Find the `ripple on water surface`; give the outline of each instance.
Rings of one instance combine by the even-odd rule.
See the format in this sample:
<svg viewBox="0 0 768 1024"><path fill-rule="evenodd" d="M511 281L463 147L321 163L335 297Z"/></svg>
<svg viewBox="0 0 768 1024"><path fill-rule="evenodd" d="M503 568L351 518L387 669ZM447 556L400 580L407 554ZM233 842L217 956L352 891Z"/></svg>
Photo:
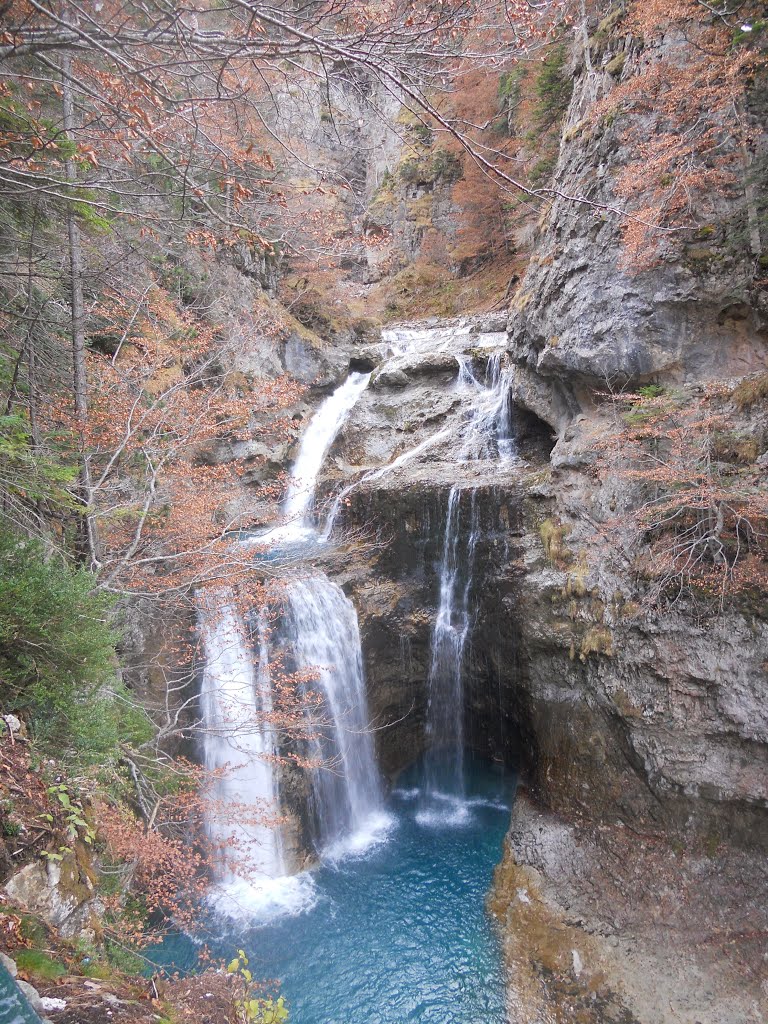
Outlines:
<svg viewBox="0 0 768 1024"><path fill-rule="evenodd" d="M386 820L372 824L373 841L336 858L312 874L313 901L301 914L275 916L265 924L263 916L228 924L229 934L219 936L216 952L228 958L238 947L247 950L255 977L279 980L290 1009L290 1024L456 1024L467 1021L503 1024L504 996L500 948L483 906L495 864L499 861L514 782L476 766L468 778L466 798L427 800L409 779L391 795ZM167 943L162 955L190 963L184 939Z"/></svg>

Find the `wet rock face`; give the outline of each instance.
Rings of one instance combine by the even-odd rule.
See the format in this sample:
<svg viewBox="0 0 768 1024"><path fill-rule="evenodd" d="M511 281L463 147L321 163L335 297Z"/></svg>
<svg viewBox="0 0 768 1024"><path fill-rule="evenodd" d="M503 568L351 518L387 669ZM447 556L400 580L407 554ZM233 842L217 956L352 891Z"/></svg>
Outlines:
<svg viewBox="0 0 768 1024"><path fill-rule="evenodd" d="M479 537L475 552L470 600L475 616L464 667L466 735L472 750L491 759L520 762L539 800L554 809L586 813L595 820L645 822L712 835L730 834L741 843L768 843L768 736L763 699L768 628L764 619L736 609L702 621L682 601L672 610L640 614L638 583L615 554L626 540L617 533L611 538L597 527L632 498L620 482L601 483L593 474L593 441L603 428L595 414L567 412L574 395L551 398L564 422L553 450L551 429L536 415L518 416L518 439L526 438L526 462L506 466L494 458L464 459L460 440L469 414L459 386L440 350L432 355L385 362L383 370L400 369L408 381L403 386L371 388L363 395L332 453L325 484L336 488L362 468L370 472L349 494L340 516L344 528L368 540L362 556L352 547L338 578L359 610L374 727L385 773L393 775L423 750L431 639L439 596L439 572L449 491L461 487L463 508L474 490L479 512ZM414 451L413 458L381 475L372 470ZM418 374L406 368L411 362L427 370Z"/></svg>
<svg viewBox="0 0 768 1024"><path fill-rule="evenodd" d="M363 565L352 556L339 580L353 599L358 613L369 693L369 704L383 773L392 778L424 751L432 636L440 590L439 572L444 540L450 482L433 485L415 483L406 488L375 483L352 494L344 521L349 530L360 524L381 531L382 545L373 551ZM515 630L508 629L490 639L488 633L499 625L482 612L487 602L495 602L510 584L506 572L514 553L519 497L513 486L508 492L497 486L469 486L461 490L459 515L467 519L473 490L480 533L472 566L471 605L478 608L477 621L464 657L465 733L469 746L480 756L515 766L534 749L527 728L520 724L515 692L518 676Z"/></svg>
<svg viewBox="0 0 768 1024"><path fill-rule="evenodd" d="M553 567L534 528L548 521L528 502L526 508L525 572L505 603L519 634L520 700L537 745L533 788L546 804L565 813L582 812L594 820L650 821L703 834L730 836L739 843L768 844L768 732L766 728L764 651L768 642L768 624L734 611L700 623L684 609L640 616L625 595L626 580L611 575L607 567L584 571L577 562L566 569Z"/></svg>
<svg viewBox="0 0 768 1024"><path fill-rule="evenodd" d="M441 491L415 488L404 491L379 490L354 492L344 516L345 529L352 531L359 526L381 530L383 543L367 553L363 561L354 555L337 578L356 606L359 621L372 724L376 731L377 754L384 777L393 778L423 752L431 633L437 592L435 562L439 557L439 511Z"/></svg>
<svg viewBox="0 0 768 1024"><path fill-rule="evenodd" d="M596 820L645 821L753 843L768 842L768 750L761 663L768 630L736 615L723 617L713 626L694 626L682 613L657 621L622 621L627 603L619 592L611 605L604 595L612 580L551 566L539 534L543 513L540 498L524 497L526 477L515 487L478 486L475 491L480 523L470 600L476 614L464 665L465 725L468 744L478 755L522 767L539 800L568 814L578 810ZM432 636L439 594L439 573L449 486L373 487L353 495L346 522L381 525L387 540L362 566L352 558L340 579L358 609L373 722L384 773L392 777L423 750Z"/></svg>

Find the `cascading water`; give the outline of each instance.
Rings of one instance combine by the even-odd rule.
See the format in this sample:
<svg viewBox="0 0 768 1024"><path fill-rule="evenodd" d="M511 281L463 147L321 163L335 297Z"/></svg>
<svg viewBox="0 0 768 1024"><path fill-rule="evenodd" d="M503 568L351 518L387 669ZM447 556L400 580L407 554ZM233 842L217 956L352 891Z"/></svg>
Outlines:
<svg viewBox="0 0 768 1024"><path fill-rule="evenodd" d="M450 427L444 429L429 437L419 444L403 453L385 466L367 472L360 478L342 489L338 494L332 505L328 515L322 537L325 542L331 537L337 518L349 493L362 484L382 478L385 474L395 471L449 437L451 433Z"/></svg>
<svg viewBox="0 0 768 1024"><path fill-rule="evenodd" d="M200 613L206 660L201 701L206 731L205 766L216 774L215 796L206 826L213 845L221 850L216 869L214 905L234 915L240 909L292 909L306 900L306 886L287 876L280 831L264 819L279 817L279 798L274 766L277 743L269 723L272 701L266 621L260 620L258 669L230 595L218 595L219 607L213 607L213 598L201 603ZM281 628L289 641L297 670L318 670L317 688L322 695L325 720L319 723L309 753L319 766L313 773L313 798L318 846L332 855L367 847L387 823L368 723L358 625L355 610L340 588L321 575L288 584L285 619ZM370 380L370 374L353 373L320 406L305 430L291 474L283 509L286 523L251 541L265 547L287 544L298 546L319 539L310 521L318 476L325 457L349 413Z"/></svg>
<svg viewBox="0 0 768 1024"><path fill-rule="evenodd" d="M282 512L287 522L254 539L260 545L271 545L279 543L301 543L316 539L316 534L310 519L314 501L317 479L325 458L351 410L368 384L372 374L353 372L320 406L312 418L302 436L297 457L292 467Z"/></svg>
<svg viewBox="0 0 768 1024"><path fill-rule="evenodd" d="M290 583L287 590L283 627L297 670L317 670L318 678L311 686L321 691L323 702L318 719L314 723L310 754L318 766L312 776L313 807L319 847L329 856L366 849L386 826L389 820L384 813L381 787L367 713L367 702L358 622L354 607L338 585L321 574Z"/></svg>
<svg viewBox="0 0 768 1024"><path fill-rule="evenodd" d="M244 622L235 610L231 594L220 594L215 606L212 598L199 603L199 615L206 657L200 698L205 726L203 745L205 766L214 779L213 799L210 803L205 827L213 846L217 851L212 902L217 908L234 915L279 907L287 909L306 896L287 879L279 823L278 793L271 760L278 746L270 720L272 699L265 615L259 616L259 655L256 669Z"/></svg>
<svg viewBox="0 0 768 1024"><path fill-rule="evenodd" d="M200 608L207 657L203 701L210 728L208 766L222 771L218 791L220 820L209 821L210 838L223 845L236 833L236 846L255 845L259 858L245 879L239 876L237 857L223 856L216 878L216 905L237 921L212 939L216 955L231 956L233 947L247 949L261 976L279 978L293 1016L307 1024L326 1024L341 1012L352 1022L450 1021L478 1016L492 1024L505 1020L501 951L482 905L507 821L507 785L477 764L463 764L463 667L472 627L472 577L480 514L474 486L482 460L503 457L499 417L491 412L506 385L500 359L491 361L484 381L476 380L469 360L454 389L464 408L439 430L362 478L369 481L399 469L442 443L440 460L448 466L457 456L471 464L462 468L464 484L449 493L440 567L439 609L432 636L426 781L411 790L407 779L383 800L367 709L357 616L341 589L321 573L287 581L282 589L282 613L270 632L260 623L257 658L232 600L219 594L220 609ZM259 774L274 749L268 686L272 644L280 644L278 663L308 673L319 700L311 718L315 736L304 752L320 765L311 778L311 809L321 863L317 872L287 878L279 830L266 829L260 815L278 796L275 776ZM316 477L349 409L333 395L306 427L283 510L287 524L250 541L276 553L285 544L292 560L317 552L318 532L312 516ZM431 345L430 331L401 332L392 348L404 354L411 344ZM398 843L374 842L396 826ZM299 924L279 911L307 909ZM183 937L190 956L181 966L191 966L197 951ZM365 851L338 870L337 859ZM450 347L454 331L444 330L440 342ZM404 670L409 658L408 643L403 643ZM368 379L357 377L361 392Z"/></svg>
<svg viewBox="0 0 768 1024"><path fill-rule="evenodd" d="M440 591L438 611L432 637L430 667L428 681L428 703L426 733L429 746L425 764L425 815L436 798L445 798L460 801L464 791L463 667L466 644L471 630L470 594L475 550L479 532L475 492L470 492L468 524L464 528L461 512L461 489L453 487L449 496L440 572Z"/></svg>
<svg viewBox="0 0 768 1024"><path fill-rule="evenodd" d="M509 382L502 364L503 352L497 351L490 356L486 370L486 387L494 396L495 400L492 404L492 425L495 435L499 458L503 461L507 461L515 457L517 452L512 426Z"/></svg>
<svg viewBox="0 0 768 1024"><path fill-rule="evenodd" d="M497 351L489 355L484 381L478 380L475 375L470 357L463 355L457 356L459 364L459 375L458 384L471 394L472 416L465 429L459 450L459 459L464 461L490 457L506 461L514 458L516 451L511 425L508 376L503 367L503 352Z"/></svg>
<svg viewBox="0 0 768 1024"><path fill-rule="evenodd" d="M473 335L473 348L487 348L489 352L484 379L480 380L475 374L471 355L455 351L457 340L466 344L469 327L459 329L425 330L393 329L382 333L392 355L387 366L396 367L401 359L421 352L454 351L458 366L456 389L469 400L470 408L466 419L459 425L449 425L429 436L385 465L369 470L338 493L329 511L322 535L322 541L329 541L348 494L360 486L377 480L400 469L408 463L417 460L428 451L453 437L456 441L453 453L459 462L492 459L507 463L516 457L517 451L511 424L510 405L509 370L503 366L504 351L490 346L499 344L500 334Z"/></svg>

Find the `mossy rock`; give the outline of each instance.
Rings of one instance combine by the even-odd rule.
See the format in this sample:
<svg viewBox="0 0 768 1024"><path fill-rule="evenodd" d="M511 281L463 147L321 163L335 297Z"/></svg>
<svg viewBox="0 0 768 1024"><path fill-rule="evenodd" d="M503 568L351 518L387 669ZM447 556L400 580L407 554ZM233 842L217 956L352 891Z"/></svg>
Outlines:
<svg viewBox="0 0 768 1024"><path fill-rule="evenodd" d="M604 626L594 626L589 629L582 639L580 646L579 659L584 663L590 654L600 654L610 657L613 655L613 636L610 629Z"/></svg>
<svg viewBox="0 0 768 1024"><path fill-rule="evenodd" d="M565 543L565 537L571 532L571 528L568 524L557 523L551 519L547 519L539 526L539 534L546 554L552 565L558 567L568 563L572 560L572 556Z"/></svg>
<svg viewBox="0 0 768 1024"><path fill-rule="evenodd" d="M625 6L622 4L612 9L599 23L597 29L593 38L597 40L604 38L621 22L625 14Z"/></svg>
<svg viewBox="0 0 768 1024"><path fill-rule="evenodd" d="M739 410L743 411L758 403L768 399L768 373L750 377L742 381L731 393L732 398Z"/></svg>
<svg viewBox="0 0 768 1024"><path fill-rule="evenodd" d="M622 51L606 64L605 69L610 75L617 78L621 76L626 63L626 51Z"/></svg>

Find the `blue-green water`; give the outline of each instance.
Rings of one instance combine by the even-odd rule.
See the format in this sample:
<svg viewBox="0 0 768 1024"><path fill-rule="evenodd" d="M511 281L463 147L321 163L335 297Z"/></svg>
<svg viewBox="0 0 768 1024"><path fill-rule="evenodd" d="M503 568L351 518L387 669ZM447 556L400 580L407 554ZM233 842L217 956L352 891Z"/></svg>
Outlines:
<svg viewBox="0 0 768 1024"><path fill-rule="evenodd" d="M253 926L245 922L224 924L212 945L214 952L226 958L245 948L255 978L278 979L290 1010L290 1024L457 1024L468 1021L501 1024L504 1020L504 993L500 950L492 924L483 907L495 864L499 861L514 790L514 780L492 772L487 766L469 765L464 801L433 800L426 803L413 778L404 778L388 800L392 823L383 841L363 854L321 868L312 875L314 906L301 913ZM190 967L195 956L191 943L180 938L166 942L161 958Z"/></svg>
<svg viewBox="0 0 768 1024"><path fill-rule="evenodd" d="M0 964L0 1024L40 1024L40 1018L32 1009L27 1000L18 987L14 979L2 964Z"/></svg>

